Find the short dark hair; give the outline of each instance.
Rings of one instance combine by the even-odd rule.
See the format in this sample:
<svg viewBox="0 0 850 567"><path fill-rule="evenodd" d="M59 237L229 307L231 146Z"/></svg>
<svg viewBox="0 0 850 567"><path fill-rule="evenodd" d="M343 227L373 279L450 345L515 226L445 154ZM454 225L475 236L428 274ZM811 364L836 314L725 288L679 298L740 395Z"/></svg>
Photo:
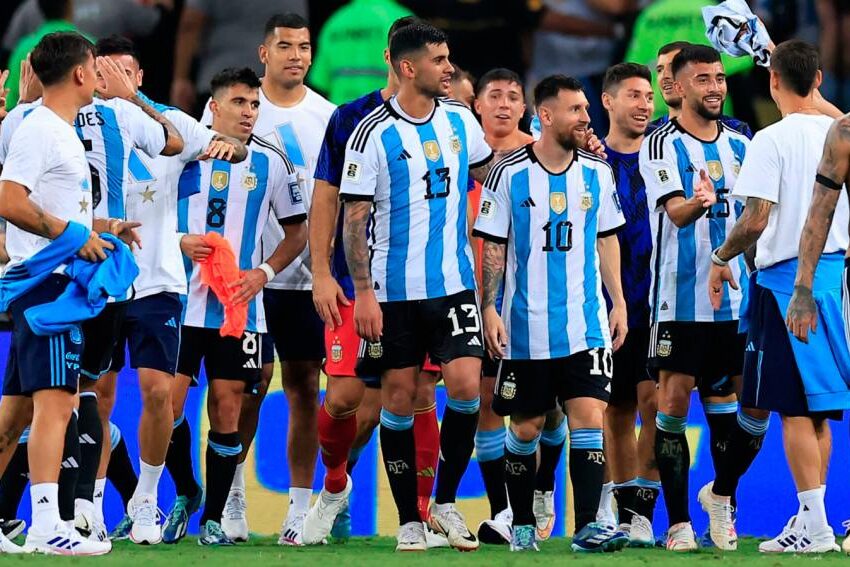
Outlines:
<svg viewBox="0 0 850 567"><path fill-rule="evenodd" d="M453 82L460 82L464 80L468 80L474 88L475 84L475 80L472 74L467 71L463 69L457 64L453 64L453 72L450 79Z"/></svg>
<svg viewBox="0 0 850 567"><path fill-rule="evenodd" d="M524 83L518 73L506 68L495 68L486 72L478 81L476 87L476 95L482 93L490 83L498 81L505 81L511 83L515 83L519 85L523 98L525 97Z"/></svg>
<svg viewBox="0 0 850 567"><path fill-rule="evenodd" d="M140 58L137 50L133 41L126 37L116 34L114 34L107 37L99 39L95 45L95 51L97 56L121 55L129 55L139 62Z"/></svg>
<svg viewBox="0 0 850 567"><path fill-rule="evenodd" d="M291 13L277 14L270 17L266 22L264 29L264 38L267 38L274 33L276 28L298 29L309 28L309 23L304 17L296 13L290 12Z"/></svg>
<svg viewBox="0 0 850 567"><path fill-rule="evenodd" d="M687 41L680 40L668 43L659 48L657 55L658 56L664 55L674 51L679 51L694 44Z"/></svg>
<svg viewBox="0 0 850 567"><path fill-rule="evenodd" d="M770 69L778 73L781 83L800 96L806 96L810 94L814 85L820 65L819 53L816 47L802 40L792 39L779 44L771 54Z"/></svg>
<svg viewBox="0 0 850 567"><path fill-rule="evenodd" d="M639 78L644 79L651 83L651 73L648 67L640 64L629 62L619 63L610 67L606 72L603 81L602 92L610 92L618 87L622 81L632 78Z"/></svg>
<svg viewBox="0 0 850 567"><path fill-rule="evenodd" d="M71 0L38 0L38 7L45 20L51 20L64 19L68 16L71 5Z"/></svg>
<svg viewBox="0 0 850 567"><path fill-rule="evenodd" d="M216 74L212 79L210 85L210 91L213 97L222 90L237 84L243 84L253 89L258 89L261 84L260 80L254 70L249 67L241 68L226 68Z"/></svg>
<svg viewBox="0 0 850 567"><path fill-rule="evenodd" d="M427 23L420 21L416 22L397 30L391 37L389 43L390 58L394 67L398 64L403 57L417 51L425 48L430 44L443 44L448 42L448 37L443 31Z"/></svg>
<svg viewBox="0 0 850 567"><path fill-rule="evenodd" d="M682 49L673 59L671 66L672 73L674 76L689 63L716 63L721 61L719 52L710 46L692 44Z"/></svg>
<svg viewBox="0 0 850 567"><path fill-rule="evenodd" d="M567 90L576 92L585 90L579 79L561 74L556 74L544 78L534 87L534 100L535 106L539 106L547 99L557 97L561 90Z"/></svg>
<svg viewBox="0 0 850 567"><path fill-rule="evenodd" d="M61 82L73 68L86 62L89 56L94 56L94 47L90 41L80 34L75 32L57 32L48 34L41 39L33 50L31 56L32 68L45 88Z"/></svg>
<svg viewBox="0 0 850 567"><path fill-rule="evenodd" d="M397 31L415 23L419 21L415 16L404 16L397 19L393 22L388 31L387 38L387 44L389 45L392 37Z"/></svg>

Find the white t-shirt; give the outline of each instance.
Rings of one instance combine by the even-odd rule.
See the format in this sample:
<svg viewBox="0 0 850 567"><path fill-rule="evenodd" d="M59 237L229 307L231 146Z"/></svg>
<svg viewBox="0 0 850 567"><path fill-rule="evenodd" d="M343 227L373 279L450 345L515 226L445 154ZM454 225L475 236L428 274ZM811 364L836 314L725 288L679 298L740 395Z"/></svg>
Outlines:
<svg viewBox="0 0 850 567"><path fill-rule="evenodd" d="M827 133L834 120L827 116L816 116L801 114L790 114L778 122L756 133L750 145L732 195L744 201L750 196L773 202L767 225L757 242L756 267L762 269L798 256L799 244L813 195L813 188ZM828 253L846 250L848 246L848 228L850 217L850 208L846 199L842 198L838 202L824 250Z"/></svg>
<svg viewBox="0 0 850 567"><path fill-rule="evenodd" d="M92 223L92 201L90 172L83 147L72 125L66 122L49 108L39 106L33 110L15 131L11 138L7 153L3 158L3 168L0 181L10 181L23 185L30 191L29 198L46 212L64 220L78 222L90 228ZM51 240L25 231L9 223L7 227L6 247L10 258L7 268L29 258L50 244Z"/></svg>
<svg viewBox="0 0 850 567"><path fill-rule="evenodd" d="M184 166L204 151L214 137L215 132L203 126L197 121L178 109L162 108L161 112L173 124L184 140L184 149L179 155L150 158L142 152L135 152L131 157L131 170L135 172L127 196L126 206L128 219L141 222L141 226L138 230L143 248L134 250L140 272L134 283L136 299L164 292L187 294L187 280L177 232L178 182Z"/></svg>
<svg viewBox="0 0 850 567"><path fill-rule="evenodd" d="M305 207L309 211L314 183L314 174L325 131L331 115L336 106L306 86L306 94L299 103L291 107L280 107L268 100L261 87L259 93L260 105L258 118L252 134L266 140L285 153L296 169ZM312 286L309 249L305 247L301 255L271 281L266 287L276 289L299 290L310 290ZM270 254L284 237L283 232L275 218L270 217L264 228L262 241L263 247ZM209 126L212 122L212 116L207 103L201 123Z"/></svg>

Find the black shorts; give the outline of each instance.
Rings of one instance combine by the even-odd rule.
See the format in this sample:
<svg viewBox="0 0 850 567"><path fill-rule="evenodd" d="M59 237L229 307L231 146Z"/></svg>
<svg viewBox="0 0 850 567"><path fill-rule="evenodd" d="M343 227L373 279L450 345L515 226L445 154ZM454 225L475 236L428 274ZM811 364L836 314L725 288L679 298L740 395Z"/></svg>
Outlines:
<svg viewBox="0 0 850 567"><path fill-rule="evenodd" d="M611 348L595 348L576 353L568 357L542 360L513 360L506 359L501 361L495 386L492 408L497 415L540 416L574 398L588 397L607 402L610 398L613 358Z"/></svg>
<svg viewBox="0 0 850 567"><path fill-rule="evenodd" d="M119 339L111 359L110 370L119 371L125 366L125 343L129 351L130 366L134 369L147 368L160 371L172 375L176 374L181 337L181 324L183 305L177 293L163 292L130 301L127 307L126 315L120 329Z"/></svg>
<svg viewBox="0 0 850 567"><path fill-rule="evenodd" d="M177 369L177 373L191 377L196 384L199 376L202 361L208 381L216 379L242 381L251 386L260 380L262 343L264 334L246 331L240 339L220 336L218 329L212 329L183 326Z"/></svg>
<svg viewBox="0 0 850 567"><path fill-rule="evenodd" d="M83 334L80 327L76 326L64 333L50 336L39 336L32 331L23 313L29 308L54 301L64 292L69 280L65 275L52 274L37 286L12 303L9 310L13 321L12 334L3 387L3 395L29 395L40 390L59 388L77 393L80 370L80 362L84 345Z"/></svg>
<svg viewBox="0 0 850 567"><path fill-rule="evenodd" d="M499 367L499 359L494 359L488 354L490 353L485 353L482 362L482 377L493 377L497 376Z"/></svg>
<svg viewBox="0 0 850 567"><path fill-rule="evenodd" d="M735 392L732 378L742 374L746 336L738 332L738 321L714 322L657 322L651 329L649 358L649 368L656 371L664 370L694 376L701 396L725 396Z"/></svg>
<svg viewBox="0 0 850 567"><path fill-rule="evenodd" d="M480 314L474 290L466 290L459 293L444 297L424 300L388 302L380 304L383 314L383 333L381 341L376 343L363 342L357 368L357 376L377 376L388 370L415 367L419 367L428 353L435 364L447 363L457 358L466 357L483 358L484 354Z"/></svg>
<svg viewBox="0 0 850 567"><path fill-rule="evenodd" d="M275 360L275 344L270 334L266 333L263 338L261 352L261 365L273 364Z"/></svg>
<svg viewBox="0 0 850 567"><path fill-rule="evenodd" d="M127 301L108 303L101 313L96 317L82 323L82 329L85 339L85 348L83 349L80 374L91 380L96 380L104 373L110 369L112 357L118 343L128 307L131 302Z"/></svg>
<svg viewBox="0 0 850 567"><path fill-rule="evenodd" d="M654 380L647 367L649 346L649 338L650 332L648 327L629 328L624 344L613 355L613 374L610 399L611 404L631 402L635 403L637 399L637 383L644 381L650 381Z"/></svg>
<svg viewBox="0 0 850 567"><path fill-rule="evenodd" d="M324 333L324 324L316 312L312 298L312 292L308 290L282 290L265 288L263 292L263 300L268 331L281 361L294 360L323 360L325 356Z"/></svg>
<svg viewBox="0 0 850 567"><path fill-rule="evenodd" d="M802 378L793 352L789 334L783 315L773 293L768 289L755 284L751 287L750 302L750 323L745 352L741 406L776 412L790 417L817 416L841 419L843 412L813 412L809 411Z"/></svg>

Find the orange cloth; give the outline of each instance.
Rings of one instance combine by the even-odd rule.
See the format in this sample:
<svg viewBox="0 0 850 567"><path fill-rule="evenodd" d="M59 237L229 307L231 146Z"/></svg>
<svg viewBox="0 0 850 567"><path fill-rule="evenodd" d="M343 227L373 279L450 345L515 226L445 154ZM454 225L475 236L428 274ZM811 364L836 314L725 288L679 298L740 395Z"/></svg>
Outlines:
<svg viewBox="0 0 850 567"><path fill-rule="evenodd" d="M219 333L223 337L230 336L239 338L243 336L247 324L248 310L248 303L235 304L232 299L236 290L230 287L235 282L242 277L236 257L230 244L221 234L210 232L203 236L203 242L214 251L205 259L199 262L201 282L210 288L224 308L224 322Z"/></svg>

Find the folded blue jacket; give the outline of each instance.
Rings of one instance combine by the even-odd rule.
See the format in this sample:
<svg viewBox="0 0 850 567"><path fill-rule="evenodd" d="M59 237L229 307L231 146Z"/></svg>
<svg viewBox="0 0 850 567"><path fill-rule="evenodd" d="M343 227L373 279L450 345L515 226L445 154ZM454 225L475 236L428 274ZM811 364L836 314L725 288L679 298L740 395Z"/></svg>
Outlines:
<svg viewBox="0 0 850 567"><path fill-rule="evenodd" d="M64 292L54 301L29 308L24 313L34 333L43 336L55 335L69 330L82 321L93 318L103 310L109 297L122 298L131 286L139 271L130 248L114 235L104 233L100 236L116 248L112 251L106 250L107 260L94 263L81 258L76 254L89 238L89 229L78 223L70 222L65 231L46 247L27 260L10 268L0 281L0 310L5 311L13 301L35 287L51 275L56 268L65 263L65 274L70 280Z"/></svg>

